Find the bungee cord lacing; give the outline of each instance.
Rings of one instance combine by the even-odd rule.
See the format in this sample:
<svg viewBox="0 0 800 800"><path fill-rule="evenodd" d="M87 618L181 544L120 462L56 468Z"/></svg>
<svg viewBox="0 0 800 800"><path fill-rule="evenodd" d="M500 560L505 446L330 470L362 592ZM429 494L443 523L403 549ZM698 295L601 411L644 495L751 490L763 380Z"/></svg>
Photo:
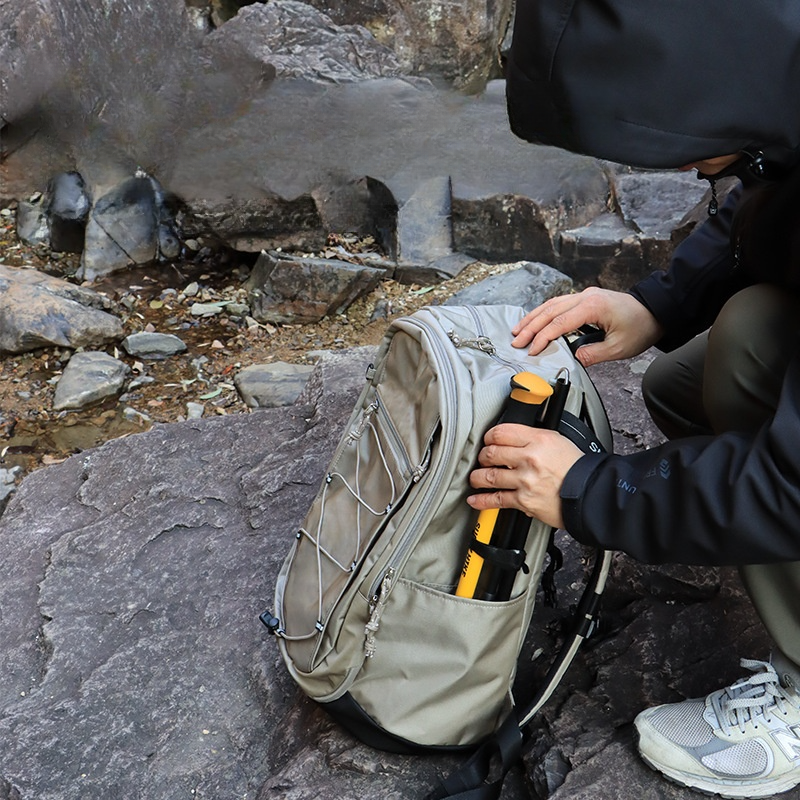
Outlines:
<svg viewBox="0 0 800 800"><path fill-rule="evenodd" d="M389 464L385 450L372 419L378 408L377 400L365 409L364 415L348 435L349 442L356 445L355 485L351 484L341 472L333 471L327 474L320 501L319 521L313 534L304 528L299 529L297 536L308 540L315 547L317 566L316 572L317 584L317 617L314 630L305 634L288 634L285 630L281 631L282 638L291 641L301 641L316 637L323 631L325 625L323 604L324 600L323 571L324 559L344 573L353 573L362 554L363 533L362 528L362 511L376 518L385 517L391 513L398 496L397 486ZM346 564L326 549L323 543L322 538L326 507L329 490L334 480L338 480L355 500L356 546L352 559ZM390 490L390 499L386 506L380 509L374 507L363 498L360 487L361 461L361 449L358 444L366 432L374 439L376 451L379 455L381 464L389 482Z"/></svg>

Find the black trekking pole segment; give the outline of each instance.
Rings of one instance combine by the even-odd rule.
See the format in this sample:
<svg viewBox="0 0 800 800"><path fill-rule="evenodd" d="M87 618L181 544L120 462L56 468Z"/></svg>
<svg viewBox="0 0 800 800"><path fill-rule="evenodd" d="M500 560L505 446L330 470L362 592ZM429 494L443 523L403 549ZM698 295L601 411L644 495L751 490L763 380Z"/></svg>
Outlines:
<svg viewBox="0 0 800 800"><path fill-rule="evenodd" d="M525 547L531 522L529 517L517 509L487 509L480 513L473 532L473 540L468 551L455 595L488 601L510 599L516 576L520 569L527 571L525 564ZM511 379L511 392L504 410L496 424L512 423L557 429L569 391L569 381L561 376L554 387L538 375L531 373L519 373Z"/></svg>

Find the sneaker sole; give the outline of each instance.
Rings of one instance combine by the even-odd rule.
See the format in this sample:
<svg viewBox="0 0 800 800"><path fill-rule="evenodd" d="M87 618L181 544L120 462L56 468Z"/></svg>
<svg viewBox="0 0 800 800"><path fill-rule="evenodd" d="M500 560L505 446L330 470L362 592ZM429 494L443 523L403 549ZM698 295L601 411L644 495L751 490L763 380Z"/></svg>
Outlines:
<svg viewBox="0 0 800 800"><path fill-rule="evenodd" d="M715 780L684 773L673 769L654 761L640 751L640 757L650 768L660 773L673 783L693 789L707 795L716 795L729 800L755 800L759 798L767 798L790 790L800 783L800 775L791 778L787 776L766 781L748 782Z"/></svg>

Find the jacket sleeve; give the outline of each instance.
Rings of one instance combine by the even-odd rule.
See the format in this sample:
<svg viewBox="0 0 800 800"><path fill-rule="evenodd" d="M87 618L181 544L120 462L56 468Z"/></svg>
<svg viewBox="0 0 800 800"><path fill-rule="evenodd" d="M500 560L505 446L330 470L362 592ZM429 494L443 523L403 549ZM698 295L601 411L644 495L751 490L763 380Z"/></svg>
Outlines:
<svg viewBox="0 0 800 800"><path fill-rule="evenodd" d="M742 184L738 184L728 194L717 215L709 218L696 228L675 250L668 270L657 270L630 289L630 293L646 306L661 324L666 334L656 345L662 350L668 351L678 347L709 327L726 301L748 283L737 269L730 241L733 216L742 192Z"/></svg>
<svg viewBox="0 0 800 800"><path fill-rule="evenodd" d="M800 560L800 424L800 355L796 355L788 370L775 416L754 436L733 433L671 441L641 453L622 456L586 455L568 472L561 491L565 528L582 543L625 552L644 562L719 565L750 564Z"/></svg>

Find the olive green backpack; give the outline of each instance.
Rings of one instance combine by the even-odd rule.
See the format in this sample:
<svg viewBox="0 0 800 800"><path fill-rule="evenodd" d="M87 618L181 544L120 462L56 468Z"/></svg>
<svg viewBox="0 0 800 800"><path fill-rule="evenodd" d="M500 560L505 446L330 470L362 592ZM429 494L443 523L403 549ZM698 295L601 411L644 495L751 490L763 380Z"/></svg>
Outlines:
<svg viewBox="0 0 800 800"><path fill-rule="evenodd" d="M500 786L482 784L491 754L498 746L506 769L518 754L522 728L551 694L592 625L609 566L608 554L599 553L580 607L575 635L567 642L534 701L525 709L515 708L511 690L553 531L545 524L524 517L524 544L513 561L513 586L508 600L490 601L454 595L472 541L476 514L465 501L485 432L496 422L509 397L510 381L519 372L533 373L562 391L557 429L586 451L611 450L611 431L597 392L564 338L553 342L536 358L510 346L512 326L524 316L524 309L508 306L428 307L391 323L312 506L294 539L277 581L274 608L260 617L275 636L290 673L300 688L367 744L398 753L484 745L464 775L451 777L432 797L487 798L499 795Z"/></svg>

